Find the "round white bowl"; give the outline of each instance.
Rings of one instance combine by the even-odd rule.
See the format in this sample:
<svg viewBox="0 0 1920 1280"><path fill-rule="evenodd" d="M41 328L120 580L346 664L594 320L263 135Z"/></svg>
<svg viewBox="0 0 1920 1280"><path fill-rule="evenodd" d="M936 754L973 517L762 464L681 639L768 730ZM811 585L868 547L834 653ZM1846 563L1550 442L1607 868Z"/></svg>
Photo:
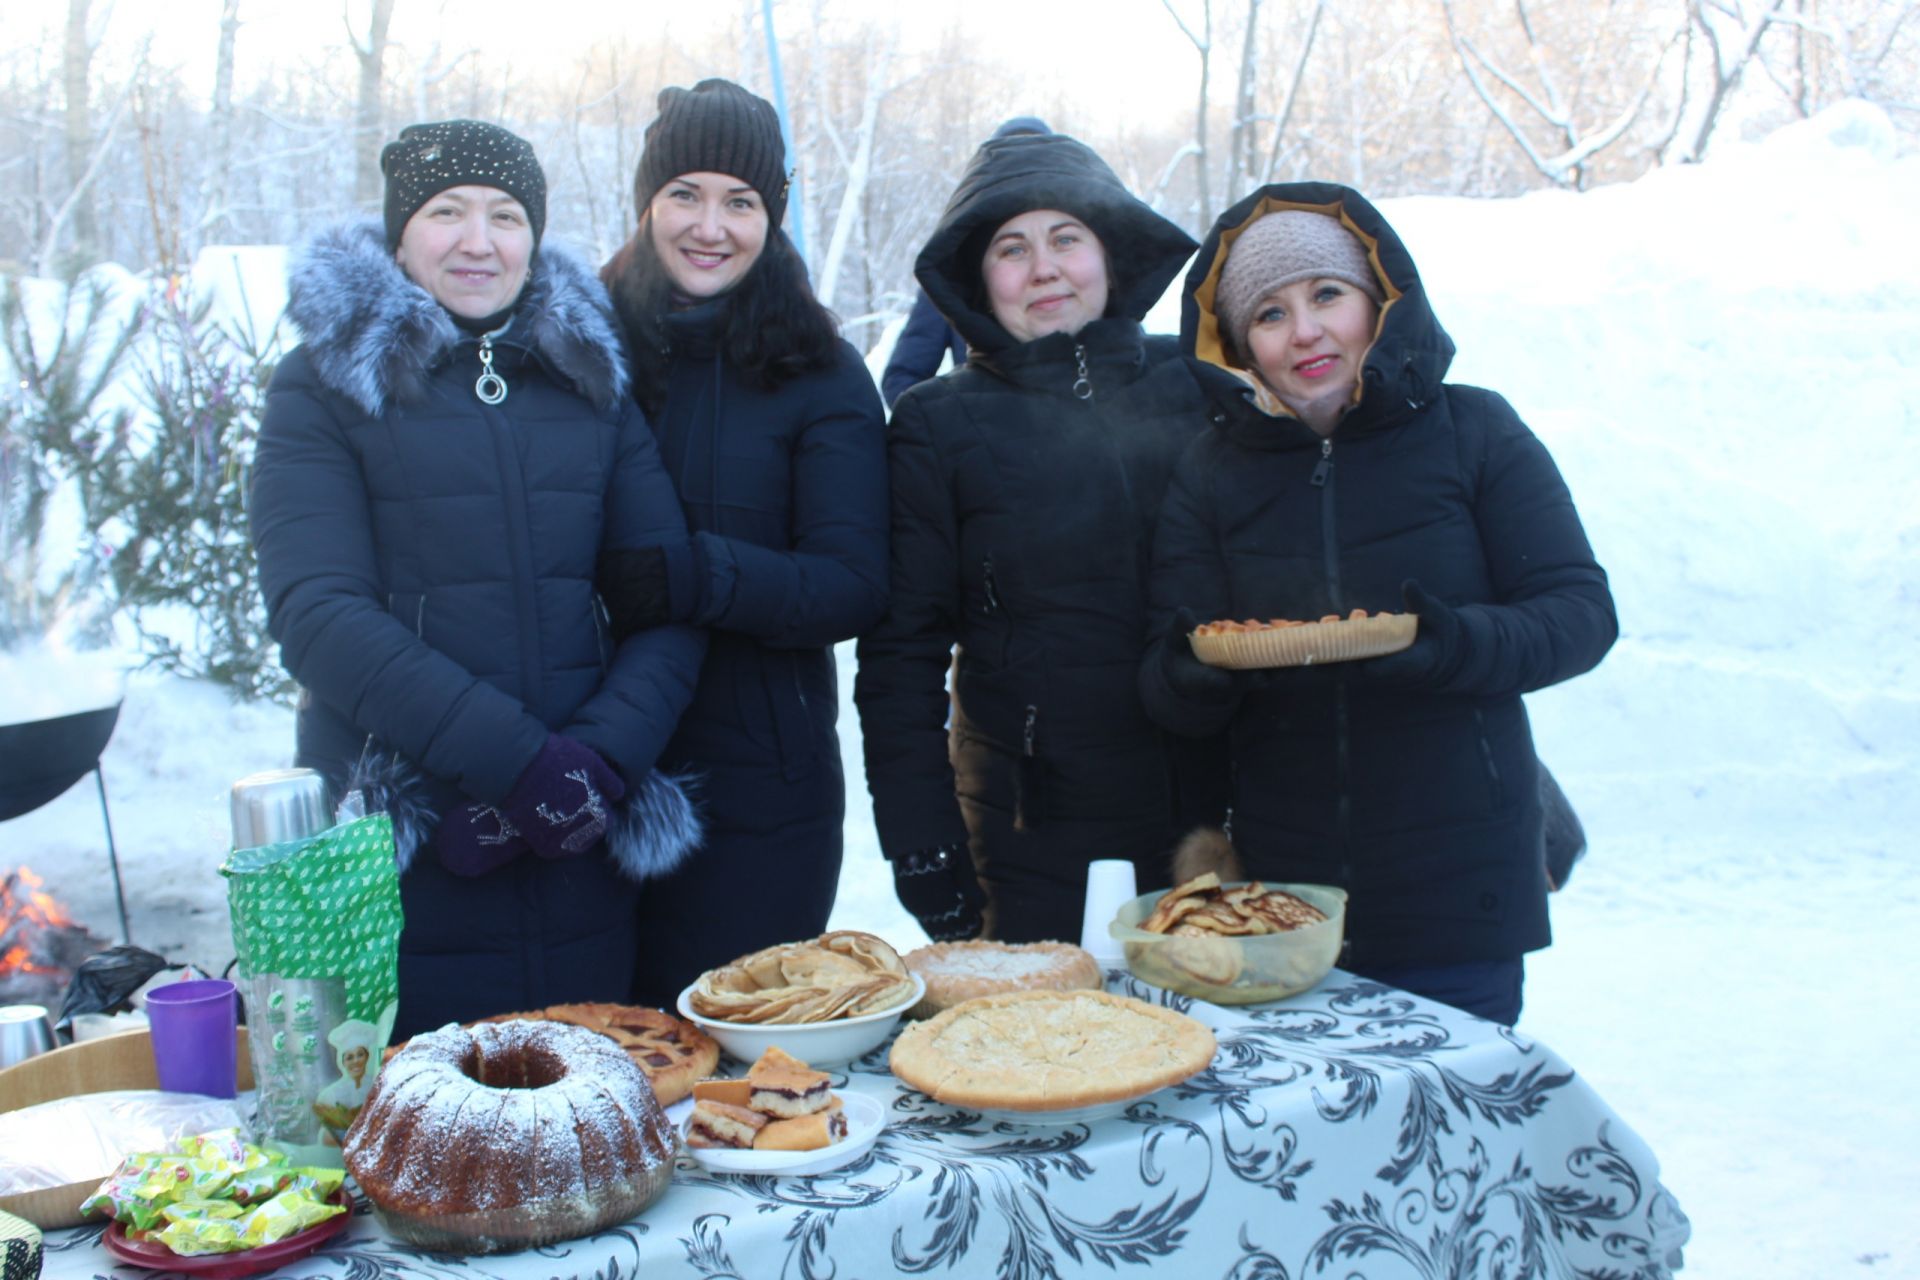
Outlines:
<svg viewBox="0 0 1920 1280"><path fill-rule="evenodd" d="M918 974L911 974L914 989L897 1005L887 1009L853 1017L803 1024L749 1024L716 1019L695 1012L689 1003L693 985L682 991L676 1001L678 1012L713 1037L729 1056L751 1064L773 1045L813 1067L842 1064L859 1057L885 1042L906 1012L924 996L925 982Z"/></svg>

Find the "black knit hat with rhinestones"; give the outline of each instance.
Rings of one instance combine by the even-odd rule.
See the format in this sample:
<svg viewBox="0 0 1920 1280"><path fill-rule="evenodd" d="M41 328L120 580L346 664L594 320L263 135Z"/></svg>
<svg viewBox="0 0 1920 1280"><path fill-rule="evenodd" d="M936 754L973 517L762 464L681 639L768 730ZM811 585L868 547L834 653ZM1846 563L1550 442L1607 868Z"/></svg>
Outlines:
<svg viewBox="0 0 1920 1280"><path fill-rule="evenodd" d="M546 214L546 179L530 144L512 132L491 123L461 119L409 126L381 152L381 168L385 177L384 222L389 249L398 247L406 222L435 195L454 186L475 185L500 189L515 198L526 210L536 246L543 233Z"/></svg>
<svg viewBox="0 0 1920 1280"><path fill-rule="evenodd" d="M707 78L689 89L674 86L662 90L657 97L658 116L647 128L635 178L636 207L642 212L665 184L683 173L723 173L741 179L762 196L771 226L780 227L787 199L788 177L778 115L770 103L731 81Z"/></svg>

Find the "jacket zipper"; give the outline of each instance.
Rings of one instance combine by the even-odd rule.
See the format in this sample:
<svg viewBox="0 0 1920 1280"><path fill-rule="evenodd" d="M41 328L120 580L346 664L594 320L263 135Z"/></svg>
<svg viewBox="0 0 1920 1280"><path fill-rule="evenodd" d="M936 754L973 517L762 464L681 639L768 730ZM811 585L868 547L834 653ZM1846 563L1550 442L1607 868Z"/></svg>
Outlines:
<svg viewBox="0 0 1920 1280"><path fill-rule="evenodd" d="M1004 612L997 593L993 557L990 551L983 560L983 579L986 604L986 612L990 615Z"/></svg>
<svg viewBox="0 0 1920 1280"><path fill-rule="evenodd" d="M1475 708L1474 719L1478 744L1490 785L1493 808L1497 811L1502 807L1504 786L1502 778L1492 747L1483 709Z"/></svg>
<svg viewBox="0 0 1920 1280"><path fill-rule="evenodd" d="M1353 879L1351 832L1351 743L1347 684L1343 677L1335 681L1336 765L1337 775L1336 838L1343 884L1351 887ZM1333 443L1329 437L1321 441L1321 453L1310 478L1310 485L1320 490L1323 559L1332 613L1345 614L1345 608L1340 574L1335 513Z"/></svg>
<svg viewBox="0 0 1920 1280"><path fill-rule="evenodd" d="M1083 344L1075 343L1074 350L1076 365L1076 379L1072 386L1072 394L1078 399L1084 401L1090 400L1094 393L1090 379L1086 356L1086 350Z"/></svg>

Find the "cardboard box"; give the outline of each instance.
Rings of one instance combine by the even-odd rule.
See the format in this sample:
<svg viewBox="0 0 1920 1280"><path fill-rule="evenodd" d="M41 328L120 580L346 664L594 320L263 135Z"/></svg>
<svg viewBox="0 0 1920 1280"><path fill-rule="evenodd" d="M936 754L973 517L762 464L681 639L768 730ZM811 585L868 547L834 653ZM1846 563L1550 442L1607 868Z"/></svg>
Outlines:
<svg viewBox="0 0 1920 1280"><path fill-rule="evenodd" d="M144 1030L86 1041L43 1054L0 1072L0 1113L85 1093L158 1088L149 1034ZM25 1219L46 1230L75 1226L84 1221L77 1208L110 1169L95 1178L37 1191L0 1196L0 1209ZM243 1091L254 1087L246 1027L237 1031L238 1088Z"/></svg>

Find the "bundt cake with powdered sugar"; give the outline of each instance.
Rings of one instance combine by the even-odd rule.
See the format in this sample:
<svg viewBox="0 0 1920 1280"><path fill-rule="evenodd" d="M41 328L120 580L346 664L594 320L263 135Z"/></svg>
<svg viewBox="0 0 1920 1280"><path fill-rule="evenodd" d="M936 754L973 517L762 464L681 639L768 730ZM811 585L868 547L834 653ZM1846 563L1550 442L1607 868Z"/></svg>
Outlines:
<svg viewBox="0 0 1920 1280"><path fill-rule="evenodd" d="M628 1055L599 1033L564 1023L513 1021L448 1027L416 1037L383 1068L344 1143L345 1165L395 1236L417 1247L443 1252L484 1253L533 1247L592 1233L637 1215L663 1191L671 1178L675 1137L644 1076Z"/></svg>

